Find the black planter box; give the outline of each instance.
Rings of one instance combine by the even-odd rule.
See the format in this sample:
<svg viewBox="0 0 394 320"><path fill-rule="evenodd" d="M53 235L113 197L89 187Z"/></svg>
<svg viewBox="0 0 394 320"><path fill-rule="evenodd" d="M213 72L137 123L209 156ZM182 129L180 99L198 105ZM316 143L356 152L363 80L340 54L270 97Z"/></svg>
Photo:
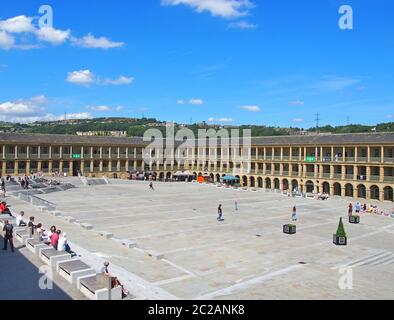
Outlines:
<svg viewBox="0 0 394 320"><path fill-rule="evenodd" d="M349 223L354 224L359 224L360 222L360 216L349 216Z"/></svg>
<svg viewBox="0 0 394 320"><path fill-rule="evenodd" d="M294 225L284 225L283 227L283 231L285 234L289 234L291 235L296 234L296 226Z"/></svg>
<svg viewBox="0 0 394 320"><path fill-rule="evenodd" d="M336 235L333 235L333 243L338 246L347 246L347 237L340 237Z"/></svg>

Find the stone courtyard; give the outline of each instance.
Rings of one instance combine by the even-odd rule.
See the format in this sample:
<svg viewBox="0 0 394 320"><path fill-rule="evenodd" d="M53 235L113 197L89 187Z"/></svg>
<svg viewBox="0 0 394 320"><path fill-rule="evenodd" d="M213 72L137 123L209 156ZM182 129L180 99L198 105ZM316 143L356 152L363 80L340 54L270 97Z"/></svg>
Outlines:
<svg viewBox="0 0 394 320"><path fill-rule="evenodd" d="M104 260L111 261L112 273L117 275L136 299L394 299L394 218L362 213L360 225L349 224L347 220L347 209L350 199L335 198L325 201L302 198L290 198L280 194L261 190L255 192L219 188L213 185L190 183L154 183L155 191L150 191L147 182L111 180L109 185L83 186L78 179L68 179L78 188L39 196L55 205L62 216L51 215L15 198L8 198L14 212L24 209L27 217L33 215L48 228L53 224L67 232L72 247L89 263L98 269ZM348 247L337 247L332 242L340 217L344 218L345 229L348 235ZM291 210L295 204L298 209L297 235L285 235L282 230L283 225L291 222ZM352 289L340 289L339 284L344 266L351 267L353 278ZM223 204L224 222L217 222L217 206ZM381 208L392 210L393 203L376 203ZM72 217L77 221L67 222L65 217ZM239 211L235 210L234 201L238 201Z"/></svg>

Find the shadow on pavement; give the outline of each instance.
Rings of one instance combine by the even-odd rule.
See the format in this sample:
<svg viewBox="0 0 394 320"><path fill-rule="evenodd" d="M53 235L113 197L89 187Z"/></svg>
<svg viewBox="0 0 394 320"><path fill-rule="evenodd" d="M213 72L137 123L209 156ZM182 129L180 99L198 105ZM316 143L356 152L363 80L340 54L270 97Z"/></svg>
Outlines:
<svg viewBox="0 0 394 320"><path fill-rule="evenodd" d="M2 251L4 242L2 235L0 237L0 264L1 268L0 273L0 300L71 300L70 296L54 283L52 290L42 290L39 286L39 281L43 274L40 274L38 267L28 260L19 250L25 247L16 246L15 253L12 253L8 247L8 251ZM15 245L19 245L19 243L14 242Z"/></svg>

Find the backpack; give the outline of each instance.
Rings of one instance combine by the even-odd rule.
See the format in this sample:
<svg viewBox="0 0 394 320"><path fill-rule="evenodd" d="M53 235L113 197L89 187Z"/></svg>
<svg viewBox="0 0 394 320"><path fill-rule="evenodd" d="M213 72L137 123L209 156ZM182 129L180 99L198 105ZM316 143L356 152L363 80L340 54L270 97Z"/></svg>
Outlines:
<svg viewBox="0 0 394 320"><path fill-rule="evenodd" d="M11 224L7 224L5 227L5 237L8 238L12 238L13 236L13 226Z"/></svg>

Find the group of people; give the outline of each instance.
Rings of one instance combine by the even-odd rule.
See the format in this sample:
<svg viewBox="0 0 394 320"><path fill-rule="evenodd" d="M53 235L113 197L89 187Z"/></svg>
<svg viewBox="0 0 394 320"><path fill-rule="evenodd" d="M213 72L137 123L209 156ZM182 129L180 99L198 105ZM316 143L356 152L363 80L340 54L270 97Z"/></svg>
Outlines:
<svg viewBox="0 0 394 320"><path fill-rule="evenodd" d="M320 193L320 191L317 195L317 198L315 199L320 200L328 200L329 198L329 194L324 192L325 193Z"/></svg>
<svg viewBox="0 0 394 320"><path fill-rule="evenodd" d="M394 217L394 208L391 213L389 212L384 212L383 210L379 209L377 205L370 204L368 207L366 203L362 204L358 201L354 207L352 203L349 204L348 209L348 216L352 216L355 211L355 215L362 213L366 213L377 214L381 215L390 216Z"/></svg>
<svg viewBox="0 0 394 320"><path fill-rule="evenodd" d="M20 178L20 183L22 188L26 190L29 189L30 182L28 177L26 175L22 178Z"/></svg>

